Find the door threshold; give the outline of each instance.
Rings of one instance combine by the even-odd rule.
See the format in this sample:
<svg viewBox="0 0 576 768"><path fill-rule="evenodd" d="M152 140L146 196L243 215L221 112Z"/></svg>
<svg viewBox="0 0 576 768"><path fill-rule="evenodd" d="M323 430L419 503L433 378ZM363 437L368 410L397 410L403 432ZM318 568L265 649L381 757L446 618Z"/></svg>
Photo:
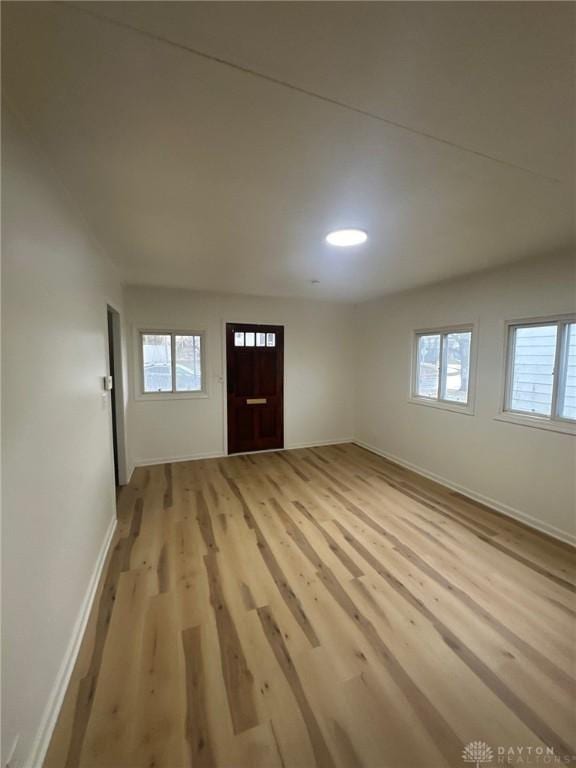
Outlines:
<svg viewBox="0 0 576 768"><path fill-rule="evenodd" d="M229 457L249 455L257 454L261 453L276 452L280 451L289 450L284 446L268 449L262 449L250 451L237 452L224 454L225 457Z"/></svg>

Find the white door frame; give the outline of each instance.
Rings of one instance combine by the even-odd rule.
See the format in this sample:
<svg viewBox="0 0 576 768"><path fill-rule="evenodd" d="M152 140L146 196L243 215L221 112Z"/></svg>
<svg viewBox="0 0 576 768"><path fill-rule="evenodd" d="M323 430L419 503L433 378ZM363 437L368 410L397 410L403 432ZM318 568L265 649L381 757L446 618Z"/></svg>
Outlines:
<svg viewBox="0 0 576 768"><path fill-rule="evenodd" d="M106 369L109 375L113 377L113 385L115 392L114 402L115 406L117 455L118 467L118 481L120 485L126 485L129 481L127 466L126 445L125 410L124 406L125 400L125 386L123 370L123 354L121 312L113 302L106 301L106 346L107 352ZM109 371L109 360L108 313L111 312L113 328L114 362L114 371ZM112 399L111 394L108 399L110 410L110 428L111 444L113 439L111 411L112 405Z"/></svg>

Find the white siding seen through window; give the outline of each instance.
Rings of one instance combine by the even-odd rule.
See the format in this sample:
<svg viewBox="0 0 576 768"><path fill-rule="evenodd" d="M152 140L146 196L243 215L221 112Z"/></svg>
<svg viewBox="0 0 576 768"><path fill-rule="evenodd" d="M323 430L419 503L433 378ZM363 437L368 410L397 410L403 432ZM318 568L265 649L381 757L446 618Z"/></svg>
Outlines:
<svg viewBox="0 0 576 768"><path fill-rule="evenodd" d="M514 323L509 326L507 380L505 410L511 413L523 414L545 421L576 421L576 324L572 318L566 319L562 318L530 323Z"/></svg>
<svg viewBox="0 0 576 768"><path fill-rule="evenodd" d="M569 323L566 329L566 347L564 377L563 385L561 390L560 407L560 414L562 418L576 420L576 323Z"/></svg>
<svg viewBox="0 0 576 768"><path fill-rule="evenodd" d="M550 416L551 412L557 337L557 325L542 325L517 328L515 332L512 368L512 381L510 399L511 410Z"/></svg>

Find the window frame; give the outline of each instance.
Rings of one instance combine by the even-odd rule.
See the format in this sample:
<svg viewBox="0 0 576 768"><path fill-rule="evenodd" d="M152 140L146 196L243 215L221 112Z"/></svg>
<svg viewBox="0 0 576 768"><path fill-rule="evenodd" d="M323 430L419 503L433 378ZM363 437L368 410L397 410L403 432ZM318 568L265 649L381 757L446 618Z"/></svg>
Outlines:
<svg viewBox="0 0 576 768"><path fill-rule="evenodd" d="M568 326L576 322L576 314L567 313L563 314L510 320L505 322L504 339L504 377L499 412L495 419L525 426L529 426L561 433L576 435L576 420L563 417L559 414L560 399L559 394L566 375L564 362L567 354L567 336ZM512 409L510 405L514 361L515 341L515 331L519 328L535 327L544 325L555 325L557 329L555 356L553 374L553 384L551 408L550 416Z"/></svg>
<svg viewBox="0 0 576 768"><path fill-rule="evenodd" d="M474 321L447 326L421 328L413 330L412 337L410 391L409 402L418 405L423 405L460 414L473 415L475 411L477 336L477 325ZM446 399L442 397L446 387L445 376L446 371L444 347L444 337L454 333L471 333L468 387L468 398L466 403ZM438 392L438 398L429 398L417 394L418 380L418 349L420 336L437 335L441 337L440 346Z"/></svg>
<svg viewBox="0 0 576 768"><path fill-rule="evenodd" d="M137 383L135 395L135 399L148 401L155 400L200 399L209 397L206 370L206 332L202 330L181 330L173 328L163 328L156 326L152 328L142 327L135 329L136 346L137 350L136 356L137 374L135 379ZM173 389L169 391L155 392L146 392L144 388L144 370L143 335L162 335L171 337L172 383ZM196 391L183 390L179 391L174 388L176 381L175 369L176 363L175 336L196 336L200 338L201 389Z"/></svg>

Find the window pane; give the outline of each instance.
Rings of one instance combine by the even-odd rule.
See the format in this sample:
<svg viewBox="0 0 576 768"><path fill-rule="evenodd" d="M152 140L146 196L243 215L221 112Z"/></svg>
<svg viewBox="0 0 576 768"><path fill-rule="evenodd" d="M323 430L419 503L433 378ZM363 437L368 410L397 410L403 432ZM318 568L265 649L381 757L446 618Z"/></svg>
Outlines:
<svg viewBox="0 0 576 768"><path fill-rule="evenodd" d="M440 335L424 335L418 337L417 364L417 387L416 394L421 397L438 398L439 376L440 346Z"/></svg>
<svg viewBox="0 0 576 768"><path fill-rule="evenodd" d="M557 332L557 326L553 324L518 328L514 332L514 338L510 400L510 408L513 410L547 416L551 415L553 380Z"/></svg>
<svg viewBox="0 0 576 768"><path fill-rule="evenodd" d="M266 335L266 343L268 347L274 347L275 345L275 333L269 333L267 334Z"/></svg>
<svg viewBox="0 0 576 768"><path fill-rule="evenodd" d="M176 376L176 391L199 391L202 389L201 364L201 337L198 335L176 335L175 340L176 362L175 370Z"/></svg>
<svg viewBox="0 0 576 768"><path fill-rule="evenodd" d="M560 416L569 419L576 419L576 323L572 323L567 326L566 333L566 348L564 368L562 393L560 393Z"/></svg>
<svg viewBox="0 0 576 768"><path fill-rule="evenodd" d="M144 387L144 393L172 391L171 338L170 334L155 335L149 334L142 334Z"/></svg>
<svg viewBox="0 0 576 768"><path fill-rule="evenodd" d="M246 332L245 335L245 342L246 346L253 347L255 346L255 333L253 332Z"/></svg>
<svg viewBox="0 0 576 768"><path fill-rule="evenodd" d="M234 335L234 345L237 346L244 346L244 332L235 332Z"/></svg>
<svg viewBox="0 0 576 768"><path fill-rule="evenodd" d="M449 333L445 335L446 378L444 386L444 399L455 402L468 403L471 338L471 332L463 332Z"/></svg>
<svg viewBox="0 0 576 768"><path fill-rule="evenodd" d="M267 334L258 332L256 335L256 339L257 345L258 347L262 347L266 345L266 335Z"/></svg>

